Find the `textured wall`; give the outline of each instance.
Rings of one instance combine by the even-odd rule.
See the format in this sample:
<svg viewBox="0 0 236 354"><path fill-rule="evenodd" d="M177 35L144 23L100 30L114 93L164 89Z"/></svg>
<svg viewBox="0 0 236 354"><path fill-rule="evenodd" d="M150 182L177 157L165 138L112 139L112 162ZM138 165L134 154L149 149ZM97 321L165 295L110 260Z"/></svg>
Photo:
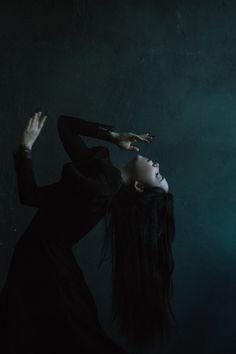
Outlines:
<svg viewBox="0 0 236 354"><path fill-rule="evenodd" d="M160 162L160 171L168 180L175 199L177 233L174 248L176 264L174 278L175 288L173 304L178 323L169 342L163 347L148 348L144 353L157 353L180 354L218 354L235 352L236 283L235 279L236 221L235 153L236 149L236 105L235 100L236 78L236 31L235 27L236 5L235 1L173 1L97 0L81 1L9 1L1 4L0 38L1 44L0 117L1 121L0 216L1 240L0 253L0 286L4 281L15 242L26 227L35 210L19 204L11 150L18 144L20 133L31 112L39 108L49 111L49 117L33 151L35 171L39 184L51 183L60 177L62 164L68 159L60 143L56 129L56 120L59 113L78 114L88 119L114 124L118 131L151 132L157 136L152 146L141 145L141 154L149 156ZM75 254L85 273L98 305L102 324L114 338L119 338L110 322L109 291L110 268L108 263L98 274L96 268L102 239L103 225L103 220L75 249ZM118 165L133 157L134 153L122 151L104 142L111 150L113 162ZM94 145L97 141L85 137L89 144ZM138 350L130 348L130 352L142 353Z"/></svg>

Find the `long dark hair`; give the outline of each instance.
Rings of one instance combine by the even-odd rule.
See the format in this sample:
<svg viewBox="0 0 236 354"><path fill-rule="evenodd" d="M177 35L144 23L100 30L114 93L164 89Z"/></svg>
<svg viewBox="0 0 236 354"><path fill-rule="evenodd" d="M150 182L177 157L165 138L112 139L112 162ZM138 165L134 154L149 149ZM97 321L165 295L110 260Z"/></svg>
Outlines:
<svg viewBox="0 0 236 354"><path fill-rule="evenodd" d="M136 191L132 184L123 184L111 200L107 208L106 219L106 229L103 249L107 248L110 240L112 260L112 308L113 320L117 319L122 333L133 343L144 345L153 341L157 334L162 340L168 332L171 317L174 319L171 303L173 289L172 274L174 267L174 261L172 253L171 244L175 236L174 206L172 193L166 192L159 187L150 187L141 192ZM104 259L105 251L100 265Z"/></svg>

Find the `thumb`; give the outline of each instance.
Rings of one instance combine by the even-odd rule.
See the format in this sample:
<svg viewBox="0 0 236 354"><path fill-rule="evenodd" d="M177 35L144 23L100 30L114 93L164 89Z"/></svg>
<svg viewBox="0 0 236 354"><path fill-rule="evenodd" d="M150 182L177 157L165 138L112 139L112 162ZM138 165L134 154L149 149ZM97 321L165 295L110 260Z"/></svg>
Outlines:
<svg viewBox="0 0 236 354"><path fill-rule="evenodd" d="M131 145L129 150L132 151L139 152L140 149L138 147L134 146Z"/></svg>

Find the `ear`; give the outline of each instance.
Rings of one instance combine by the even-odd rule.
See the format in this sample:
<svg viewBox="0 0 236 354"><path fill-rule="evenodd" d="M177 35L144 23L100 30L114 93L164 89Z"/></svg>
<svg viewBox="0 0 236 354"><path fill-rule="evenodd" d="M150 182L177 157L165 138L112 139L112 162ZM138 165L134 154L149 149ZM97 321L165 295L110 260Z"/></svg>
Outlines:
<svg viewBox="0 0 236 354"><path fill-rule="evenodd" d="M139 183L136 179L134 182L134 188L137 190L135 191L142 192L144 191L144 186L140 181Z"/></svg>

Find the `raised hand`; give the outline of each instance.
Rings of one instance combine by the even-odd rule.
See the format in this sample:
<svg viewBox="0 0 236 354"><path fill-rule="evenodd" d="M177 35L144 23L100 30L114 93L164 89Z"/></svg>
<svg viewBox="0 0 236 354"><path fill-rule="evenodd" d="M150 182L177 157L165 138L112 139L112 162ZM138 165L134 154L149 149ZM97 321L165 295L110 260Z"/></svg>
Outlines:
<svg viewBox="0 0 236 354"><path fill-rule="evenodd" d="M28 122L22 134L20 144L26 146L31 149L35 141L40 133L43 126L47 117L47 115L42 116L42 113L40 112L36 112L28 121Z"/></svg>
<svg viewBox="0 0 236 354"><path fill-rule="evenodd" d="M116 134L113 141L116 145L122 149L126 149L125 150L138 152L140 149L132 144L138 141L146 142L147 143L151 143L154 136L149 133L142 134L140 135L129 132L130 133L116 133Z"/></svg>

